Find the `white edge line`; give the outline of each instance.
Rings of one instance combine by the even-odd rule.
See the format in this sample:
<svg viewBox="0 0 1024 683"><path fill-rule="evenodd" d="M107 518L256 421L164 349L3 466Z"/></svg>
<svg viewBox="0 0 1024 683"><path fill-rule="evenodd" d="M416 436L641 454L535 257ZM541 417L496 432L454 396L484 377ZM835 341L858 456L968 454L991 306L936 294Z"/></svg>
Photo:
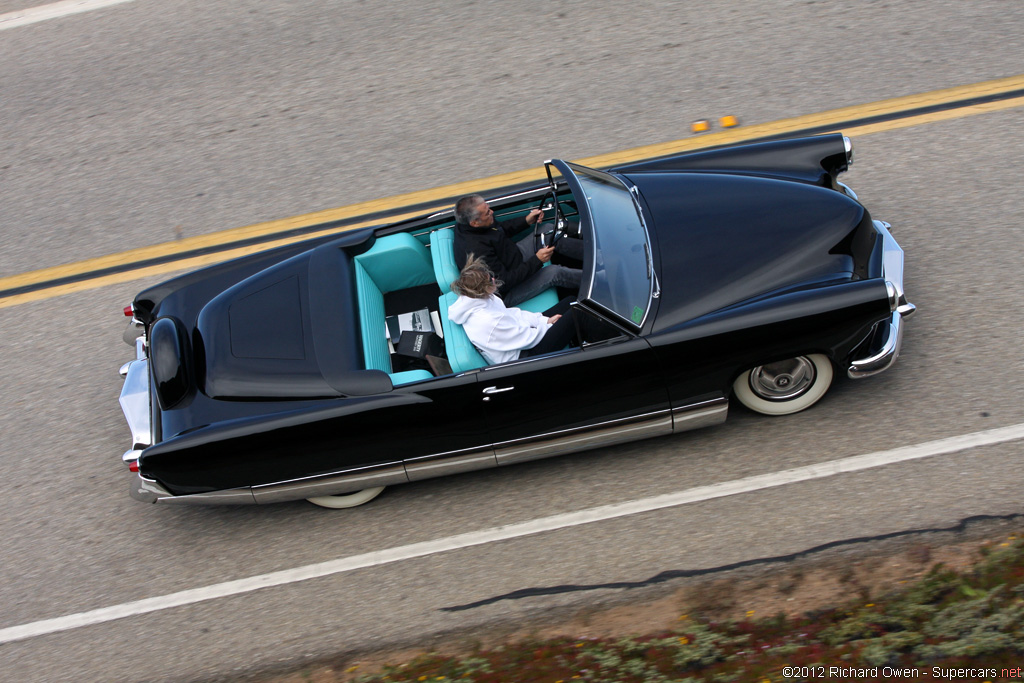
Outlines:
<svg viewBox="0 0 1024 683"><path fill-rule="evenodd" d="M135 0L64 0L59 2L11 12L0 15L0 30L15 28L47 20L98 9L113 5L121 4L134 1Z"/></svg>
<svg viewBox="0 0 1024 683"><path fill-rule="evenodd" d="M622 503L609 505L402 546L211 585L50 619L0 629L0 644L11 642L158 611L251 592L258 590L416 558L439 553L698 502L812 480L1012 441L1024 438L1024 423L1005 427L755 476Z"/></svg>

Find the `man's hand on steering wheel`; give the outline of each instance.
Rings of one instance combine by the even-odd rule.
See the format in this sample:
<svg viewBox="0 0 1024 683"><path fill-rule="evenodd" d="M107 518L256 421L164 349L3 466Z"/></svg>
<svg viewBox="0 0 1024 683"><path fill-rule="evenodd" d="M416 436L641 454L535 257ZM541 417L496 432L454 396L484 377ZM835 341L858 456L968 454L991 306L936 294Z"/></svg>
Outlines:
<svg viewBox="0 0 1024 683"><path fill-rule="evenodd" d="M542 263L548 263L551 259L554 253L554 246L546 246L541 248L537 251L536 256Z"/></svg>
<svg viewBox="0 0 1024 683"><path fill-rule="evenodd" d="M549 191L544 196L539 206L528 214L527 220L536 213L540 211L540 217L534 225L535 229L535 236L540 237L540 228L546 204L550 201L551 203L548 208L554 208L554 215L555 225L549 240L542 237L540 243L547 247L551 247L564 235L565 219L558 202L557 194L553 191Z"/></svg>

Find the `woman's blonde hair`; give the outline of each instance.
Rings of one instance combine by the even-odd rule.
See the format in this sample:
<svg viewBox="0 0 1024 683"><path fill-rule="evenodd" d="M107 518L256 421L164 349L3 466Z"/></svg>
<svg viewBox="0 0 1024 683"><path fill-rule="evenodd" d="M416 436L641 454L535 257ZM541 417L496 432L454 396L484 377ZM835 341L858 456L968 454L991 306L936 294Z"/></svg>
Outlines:
<svg viewBox="0 0 1024 683"><path fill-rule="evenodd" d="M472 298L483 299L495 293L503 283L495 279L485 260L481 257L475 257L471 252L467 257L466 265L462 269L458 278L451 283L451 290L458 295Z"/></svg>

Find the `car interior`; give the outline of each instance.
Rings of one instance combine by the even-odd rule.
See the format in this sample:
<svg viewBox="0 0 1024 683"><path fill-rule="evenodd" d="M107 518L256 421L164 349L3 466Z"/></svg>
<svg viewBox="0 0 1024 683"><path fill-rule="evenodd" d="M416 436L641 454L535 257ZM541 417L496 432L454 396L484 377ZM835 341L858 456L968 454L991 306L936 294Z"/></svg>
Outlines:
<svg viewBox="0 0 1024 683"><path fill-rule="evenodd" d="M473 346L461 326L448 320L448 307L458 298L449 288L459 274L453 255L454 217L421 228L377 237L370 249L353 257L363 354L366 368L381 370L389 374L395 386L423 380L442 374L466 372L488 364ZM389 317L424 309L431 311L434 330L443 340L447 365L427 369L424 364L395 353L395 343L390 339L386 322ZM524 216L537 206L538 198L496 206L496 220L504 220ZM559 303L559 293L553 288L518 306L525 310L541 312ZM533 234L530 228L516 239L531 239Z"/></svg>

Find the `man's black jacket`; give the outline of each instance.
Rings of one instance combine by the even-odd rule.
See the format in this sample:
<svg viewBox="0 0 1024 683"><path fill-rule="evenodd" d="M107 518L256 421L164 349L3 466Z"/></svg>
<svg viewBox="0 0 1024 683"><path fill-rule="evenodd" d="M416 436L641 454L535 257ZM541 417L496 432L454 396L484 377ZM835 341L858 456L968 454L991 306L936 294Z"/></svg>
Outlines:
<svg viewBox="0 0 1024 683"><path fill-rule="evenodd" d="M453 246L455 262L460 269L465 265L469 253L484 259L496 278L504 283L498 291L498 296L503 296L511 289L541 269L543 263L535 256L524 259L512 237L530 226L524 217L500 222L496 221L489 227L477 228L461 223L455 225Z"/></svg>

